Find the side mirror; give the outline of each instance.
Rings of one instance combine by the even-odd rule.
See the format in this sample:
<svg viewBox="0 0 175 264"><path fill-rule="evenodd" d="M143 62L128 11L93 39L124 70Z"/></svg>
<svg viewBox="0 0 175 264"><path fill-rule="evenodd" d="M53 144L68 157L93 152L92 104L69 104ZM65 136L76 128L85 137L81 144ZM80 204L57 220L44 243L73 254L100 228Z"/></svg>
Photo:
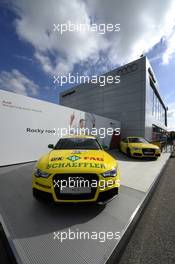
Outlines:
<svg viewBox="0 0 175 264"><path fill-rule="evenodd" d="M48 147L49 148L53 149L54 147L54 145L53 144L49 144Z"/></svg>

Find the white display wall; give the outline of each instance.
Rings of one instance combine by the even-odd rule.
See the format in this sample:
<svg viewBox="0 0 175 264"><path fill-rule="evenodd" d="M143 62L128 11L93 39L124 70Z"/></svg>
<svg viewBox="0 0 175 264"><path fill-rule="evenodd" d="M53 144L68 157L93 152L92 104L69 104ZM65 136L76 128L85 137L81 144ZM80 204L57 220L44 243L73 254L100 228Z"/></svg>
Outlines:
<svg viewBox="0 0 175 264"><path fill-rule="evenodd" d="M120 122L118 121L91 114L74 109L54 104L9 92L0 90L0 166L37 160L40 156L48 151L47 144L55 144L61 136L60 132L62 128L67 129L70 127L75 130L79 128L79 126L84 125L90 128L95 127L101 134L100 142L104 144L109 145L112 136L107 136L103 139L103 129L99 130L101 128L120 128Z"/></svg>

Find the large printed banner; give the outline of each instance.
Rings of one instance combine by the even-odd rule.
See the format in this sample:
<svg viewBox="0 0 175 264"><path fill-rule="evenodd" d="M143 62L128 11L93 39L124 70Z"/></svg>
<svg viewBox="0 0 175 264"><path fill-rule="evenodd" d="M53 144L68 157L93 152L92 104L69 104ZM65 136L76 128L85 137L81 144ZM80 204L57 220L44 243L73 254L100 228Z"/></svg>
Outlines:
<svg viewBox="0 0 175 264"><path fill-rule="evenodd" d="M54 104L13 93L0 90L0 122L1 126L0 133L0 166L37 160L40 156L48 151L47 144L55 144L61 136L68 134L79 134L80 129L91 130L94 134L98 131L98 137L101 143L109 146L111 140L112 130L114 130L120 128L120 122L110 119L88 113L74 109Z"/></svg>

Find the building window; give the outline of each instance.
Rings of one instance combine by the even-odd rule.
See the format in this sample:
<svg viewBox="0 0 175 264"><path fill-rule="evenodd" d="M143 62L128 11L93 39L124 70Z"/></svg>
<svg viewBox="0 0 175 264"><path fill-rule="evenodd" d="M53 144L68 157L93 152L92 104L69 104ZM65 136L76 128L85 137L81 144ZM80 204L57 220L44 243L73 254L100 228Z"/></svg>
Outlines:
<svg viewBox="0 0 175 264"><path fill-rule="evenodd" d="M166 124L166 111L161 100L158 96L156 90L155 84L154 84L152 79L150 78L151 97L152 111L152 116L156 117L154 118L156 119L163 123L165 126Z"/></svg>

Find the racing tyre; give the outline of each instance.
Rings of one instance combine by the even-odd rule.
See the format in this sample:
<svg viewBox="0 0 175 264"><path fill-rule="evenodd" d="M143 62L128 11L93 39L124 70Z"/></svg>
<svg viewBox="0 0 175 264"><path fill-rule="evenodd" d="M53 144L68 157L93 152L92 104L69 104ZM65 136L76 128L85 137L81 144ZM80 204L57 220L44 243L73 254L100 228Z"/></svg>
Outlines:
<svg viewBox="0 0 175 264"><path fill-rule="evenodd" d="M41 200L41 197L39 193L36 189L33 189L32 192L33 193L33 197L37 200Z"/></svg>
<svg viewBox="0 0 175 264"><path fill-rule="evenodd" d="M127 150L127 156L130 157L131 157L131 152L129 148Z"/></svg>

